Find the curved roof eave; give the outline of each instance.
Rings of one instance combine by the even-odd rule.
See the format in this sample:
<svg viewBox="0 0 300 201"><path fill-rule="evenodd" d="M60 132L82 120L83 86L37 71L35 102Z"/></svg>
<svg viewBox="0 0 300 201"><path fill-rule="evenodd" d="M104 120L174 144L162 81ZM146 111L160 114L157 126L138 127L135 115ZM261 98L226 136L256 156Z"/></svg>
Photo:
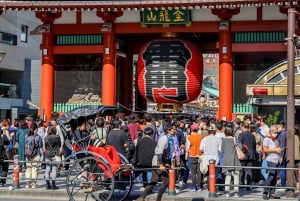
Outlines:
<svg viewBox="0 0 300 201"><path fill-rule="evenodd" d="M41 11L74 10L94 10L94 9L102 11L122 11L126 9L130 10L159 9L183 8L188 9L193 9L208 8L212 9L215 8L219 9L224 8L255 7L270 6L297 6L299 1L281 0L241 0L237 1L225 0L211 0L207 1L203 0L187 0L183 1L177 0L156 0L152 1L144 0L117 0L87 1L20 1L0 0L0 10L20 10Z"/></svg>

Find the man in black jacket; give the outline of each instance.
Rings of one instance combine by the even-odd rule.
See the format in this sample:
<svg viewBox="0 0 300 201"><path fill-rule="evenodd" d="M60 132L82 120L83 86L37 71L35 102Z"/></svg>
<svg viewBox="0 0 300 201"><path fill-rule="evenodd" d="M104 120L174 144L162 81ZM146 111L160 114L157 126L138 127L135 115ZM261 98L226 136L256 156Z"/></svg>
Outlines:
<svg viewBox="0 0 300 201"><path fill-rule="evenodd" d="M150 127L146 127L144 130L144 137L143 137L137 141L137 143L134 154L133 159L133 165L138 168L151 168L152 166L152 159L154 155L155 145L154 141L152 139L153 131ZM150 178L148 181L147 175L151 175L151 171L147 170L149 171L136 171L135 173L135 177L138 177L142 172L142 177L144 189L147 185Z"/></svg>
<svg viewBox="0 0 300 201"><path fill-rule="evenodd" d="M2 171L1 176L2 178L0 182L0 187L4 187L4 186L6 183L6 179L8 172L9 167L9 163L3 161L8 160L8 158L6 150L6 146L8 146L10 142L9 141L8 136L7 138L6 133L5 135L1 129L0 144L0 164Z"/></svg>
<svg viewBox="0 0 300 201"><path fill-rule="evenodd" d="M242 144L244 153L247 154L247 158L246 160L242 160L240 161L242 166L244 167L246 166L250 167L253 166L253 161L257 160L256 159L256 153L255 155L256 149L256 140L254 135L249 131L250 125L247 121L244 121L242 124L242 132L239 136L238 138L238 142ZM252 169L246 168L242 170L241 175L241 184L247 185L251 185L252 181ZM250 190L250 187L247 187L246 190Z"/></svg>

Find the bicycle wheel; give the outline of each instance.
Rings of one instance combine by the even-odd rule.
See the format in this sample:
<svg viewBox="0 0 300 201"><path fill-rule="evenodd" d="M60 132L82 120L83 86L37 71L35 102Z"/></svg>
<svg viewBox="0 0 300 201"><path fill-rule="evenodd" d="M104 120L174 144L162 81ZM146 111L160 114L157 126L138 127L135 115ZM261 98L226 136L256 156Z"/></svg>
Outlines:
<svg viewBox="0 0 300 201"><path fill-rule="evenodd" d="M73 165L70 170L66 180L67 186L67 191L70 201L90 201L94 200L99 201L108 201L111 199L114 189L114 181L115 179L112 172L110 166L101 159L88 155L88 156L75 160Z"/></svg>

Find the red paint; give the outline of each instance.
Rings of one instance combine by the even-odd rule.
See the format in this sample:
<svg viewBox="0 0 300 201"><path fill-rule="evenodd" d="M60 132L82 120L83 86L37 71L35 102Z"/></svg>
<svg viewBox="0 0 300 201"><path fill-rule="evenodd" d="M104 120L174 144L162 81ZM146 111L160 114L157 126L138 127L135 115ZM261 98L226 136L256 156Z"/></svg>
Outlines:
<svg viewBox="0 0 300 201"><path fill-rule="evenodd" d="M254 88L252 89L253 95L268 95L268 89L266 88Z"/></svg>

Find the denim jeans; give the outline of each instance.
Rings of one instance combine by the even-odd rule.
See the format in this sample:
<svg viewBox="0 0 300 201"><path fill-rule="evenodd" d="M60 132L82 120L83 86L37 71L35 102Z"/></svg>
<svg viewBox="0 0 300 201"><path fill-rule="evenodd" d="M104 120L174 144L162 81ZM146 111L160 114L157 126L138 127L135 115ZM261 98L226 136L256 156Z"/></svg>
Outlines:
<svg viewBox="0 0 300 201"><path fill-rule="evenodd" d="M279 174L281 182L281 187L285 187L286 185L286 169L281 169L280 171L279 169ZM280 165L279 167L282 168L286 168L286 161L283 161Z"/></svg>
<svg viewBox="0 0 300 201"><path fill-rule="evenodd" d="M50 170L52 174L52 180L55 180L57 175L57 171L58 167L59 157L56 156L52 158L46 158L45 160L46 164L45 179L48 180L50 179Z"/></svg>
<svg viewBox="0 0 300 201"><path fill-rule="evenodd" d="M267 168L268 166L268 164L266 160L263 160L262 162L262 166L261 173L264 179L266 180L268 176L268 170L264 168Z"/></svg>

